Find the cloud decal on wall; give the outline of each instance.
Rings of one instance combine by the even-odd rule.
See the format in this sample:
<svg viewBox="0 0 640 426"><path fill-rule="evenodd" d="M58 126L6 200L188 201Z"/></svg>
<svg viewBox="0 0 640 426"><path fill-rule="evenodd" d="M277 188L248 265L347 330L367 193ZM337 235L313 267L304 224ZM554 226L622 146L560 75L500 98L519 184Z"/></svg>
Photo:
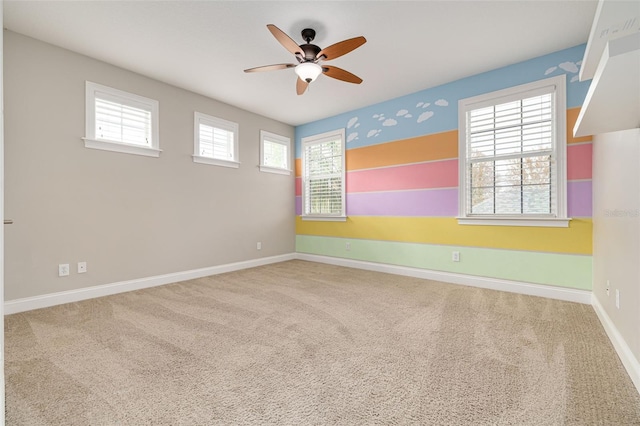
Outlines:
<svg viewBox="0 0 640 426"><path fill-rule="evenodd" d="M354 126L358 120L358 117L354 117L350 119L347 124L347 128L350 128Z"/></svg>
<svg viewBox="0 0 640 426"><path fill-rule="evenodd" d="M396 116L405 116L409 111L405 109L403 109L399 110L396 114Z"/></svg>
<svg viewBox="0 0 640 426"><path fill-rule="evenodd" d="M568 61L562 62L556 66L548 67L544 73L545 76L554 73L559 69L565 71L566 73L570 73L575 74L579 72L579 68L582 63L582 60L576 62ZM569 82L572 83L579 81L578 76L572 76Z"/></svg>
<svg viewBox="0 0 640 426"><path fill-rule="evenodd" d="M381 132L383 130L379 129L372 129L374 130L370 130L367 134L367 138L378 136Z"/></svg>
<svg viewBox="0 0 640 426"><path fill-rule="evenodd" d="M348 143L356 139L358 139L358 133L356 132L352 132L354 133L350 133L347 137L347 143Z"/></svg>
<svg viewBox="0 0 640 426"><path fill-rule="evenodd" d="M560 64L559 65L560 68L568 72L575 73L577 73L579 70L578 66L573 62L568 61Z"/></svg>
<svg viewBox="0 0 640 426"><path fill-rule="evenodd" d="M448 101L447 101L444 99L437 99L439 100L435 101L435 105L445 107L449 105Z"/></svg>
<svg viewBox="0 0 640 426"><path fill-rule="evenodd" d="M382 124L382 125L387 127L390 126L394 126L398 124L398 122L394 119L386 119Z"/></svg>
<svg viewBox="0 0 640 426"><path fill-rule="evenodd" d="M417 123L420 123L425 121L431 118L434 114L434 112L432 111L426 111L421 114L420 115L417 120Z"/></svg>

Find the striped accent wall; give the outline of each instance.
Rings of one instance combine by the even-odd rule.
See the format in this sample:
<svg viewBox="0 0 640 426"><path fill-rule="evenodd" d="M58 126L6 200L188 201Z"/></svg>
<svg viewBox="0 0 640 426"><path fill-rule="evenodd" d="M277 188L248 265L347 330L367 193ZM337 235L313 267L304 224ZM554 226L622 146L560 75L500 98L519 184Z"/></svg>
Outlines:
<svg viewBox="0 0 640 426"><path fill-rule="evenodd" d="M300 160L296 159L296 248L298 252L456 273L587 290L591 289L592 217L592 137L573 138L572 131L588 86L577 81L577 69L585 46L574 48L421 92L337 117L296 128L297 147L302 137L341 127L346 128L347 140L346 163L346 205L348 218L346 222L301 221L301 199ZM458 149L457 100L478 94L478 82L486 82L487 92L507 87L493 87L494 80L512 82L515 73L521 80L508 85L517 85L551 76L559 72L567 73L567 195L568 213L572 220L568 228L458 225ZM452 262L450 253L460 251L460 262Z"/></svg>

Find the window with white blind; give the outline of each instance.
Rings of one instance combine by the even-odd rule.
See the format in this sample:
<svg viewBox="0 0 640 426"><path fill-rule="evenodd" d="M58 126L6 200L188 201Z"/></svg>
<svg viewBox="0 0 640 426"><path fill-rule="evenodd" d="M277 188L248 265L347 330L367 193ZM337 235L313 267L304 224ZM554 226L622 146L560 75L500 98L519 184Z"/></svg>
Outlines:
<svg viewBox="0 0 640 426"><path fill-rule="evenodd" d="M308 220L346 220L345 199L345 133L344 129L313 136L302 138L302 191L303 205L302 218Z"/></svg>
<svg viewBox="0 0 640 426"><path fill-rule="evenodd" d="M265 131L261 130L260 133L260 170L264 172L283 174L291 174L290 159L290 139L286 137Z"/></svg>
<svg viewBox="0 0 640 426"><path fill-rule="evenodd" d="M238 124L230 121L197 112L195 113L194 138L194 148L193 161L199 163L215 165L235 168L239 168L238 147Z"/></svg>
<svg viewBox="0 0 640 426"><path fill-rule="evenodd" d="M86 86L86 107L85 122L86 128L85 147L89 148L156 157L160 155L158 126L159 106L158 101L87 81Z"/></svg>
<svg viewBox="0 0 640 426"><path fill-rule="evenodd" d="M566 213L566 98L565 76L564 75L459 101L459 166L460 170L459 193L459 223L464 224L567 227L569 222Z"/></svg>

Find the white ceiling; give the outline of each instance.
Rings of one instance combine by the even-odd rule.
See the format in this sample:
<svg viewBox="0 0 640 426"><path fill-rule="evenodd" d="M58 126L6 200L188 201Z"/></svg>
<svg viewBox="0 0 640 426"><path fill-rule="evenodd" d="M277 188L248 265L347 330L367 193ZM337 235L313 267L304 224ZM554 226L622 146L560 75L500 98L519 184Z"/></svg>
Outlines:
<svg viewBox="0 0 640 426"><path fill-rule="evenodd" d="M4 0L4 28L93 57L156 79L292 125L298 125L338 114L587 42L597 5L596 0L544 1L249 1L26 1ZM299 32L308 26L318 31L314 43L322 48L348 38L363 35L368 41L364 46L330 63L362 77L362 85L354 85L323 76L311 84L307 93L298 97L295 92L296 77L293 69L259 73L243 73L244 68L296 61L275 39L265 26L271 23L279 27L297 42L303 43Z"/></svg>

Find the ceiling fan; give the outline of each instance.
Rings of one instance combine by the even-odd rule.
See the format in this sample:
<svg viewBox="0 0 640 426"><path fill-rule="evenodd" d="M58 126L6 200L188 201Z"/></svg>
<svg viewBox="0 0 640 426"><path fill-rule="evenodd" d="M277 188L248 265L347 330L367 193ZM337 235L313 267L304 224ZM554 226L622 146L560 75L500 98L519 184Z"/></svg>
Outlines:
<svg viewBox="0 0 640 426"><path fill-rule="evenodd" d="M352 51L364 44L367 40L361 36L345 40L323 49L311 43L314 39L316 34L315 30L308 28L302 30L301 34L306 43L299 45L285 33L273 24L268 24L267 27L280 44L295 56L298 63L278 64L257 67L244 70L246 72L268 71L294 68L297 75L296 91L298 95L302 95L308 87L309 83L313 82L321 73L330 77L350 83L360 84L363 80L357 76L343 69L333 66L321 64L321 62L332 60Z"/></svg>

